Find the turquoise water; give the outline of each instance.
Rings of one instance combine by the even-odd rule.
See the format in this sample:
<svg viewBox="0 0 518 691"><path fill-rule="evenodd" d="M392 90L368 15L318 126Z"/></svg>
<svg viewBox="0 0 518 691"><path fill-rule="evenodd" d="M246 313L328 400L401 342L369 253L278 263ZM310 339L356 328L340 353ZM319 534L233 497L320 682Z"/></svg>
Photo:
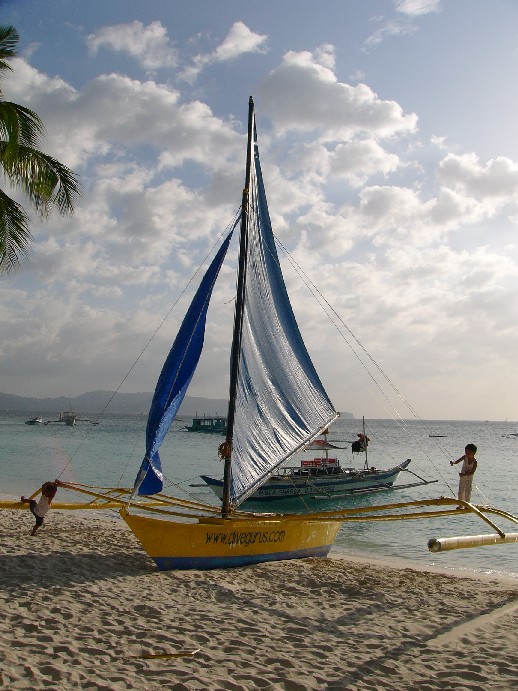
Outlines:
<svg viewBox="0 0 518 691"><path fill-rule="evenodd" d="M422 477L439 481L432 485L350 499L347 505L375 504L454 495L457 489L459 466L451 468L448 462L461 456L466 443L473 442L478 446L478 467L474 483L473 502L499 507L516 515L518 511L517 467L518 438L511 435L518 431L518 423L445 421L396 423L386 420L367 422L367 433L371 440L368 459L370 467L389 467L411 457L410 470ZM15 497L30 493L45 481L59 476L65 480L100 486L132 486L143 455L146 418L137 416L107 416L96 426L81 421L74 427L57 424L30 427L23 422L39 412L32 413L0 413L1 460L0 467L2 482L0 492L4 497ZM441 554L428 553L427 544L429 538L492 532L489 526L474 518L456 517L450 519L344 524L336 542L337 548L349 554L383 558L394 558L452 569L518 577L518 544L465 550ZM166 483L165 492L194 497L217 504L217 499L207 487L189 487L202 482L198 476L202 473L222 477L222 465L217 456L217 448L222 438L218 436L189 433L181 428L191 420L175 421L162 449L161 454ZM351 442L361 430L361 421L341 419L333 426L330 441ZM352 460L350 444L339 456L345 466ZM402 474L397 483L402 484L417 481L411 474ZM518 532L518 526L512 527L508 522L499 524L505 530ZM354 464L361 465L362 457L354 457ZM322 500L322 511L330 507ZM433 439L429 434L445 436Z"/></svg>

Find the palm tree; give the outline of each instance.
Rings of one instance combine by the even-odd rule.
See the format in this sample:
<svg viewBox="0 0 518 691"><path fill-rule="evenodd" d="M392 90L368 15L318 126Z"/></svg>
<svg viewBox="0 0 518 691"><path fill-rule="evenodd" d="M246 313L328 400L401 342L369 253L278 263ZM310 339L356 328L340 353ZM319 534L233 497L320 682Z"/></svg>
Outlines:
<svg viewBox="0 0 518 691"><path fill-rule="evenodd" d="M11 188L23 190L39 217L45 219L56 206L61 215L69 215L73 213L75 201L80 194L80 186L76 175L60 162L44 153L38 148L44 133L44 126L38 115L26 107L4 100L0 89L0 170L3 174L3 180L10 183ZM33 239L29 229L29 218L23 207L9 196L0 188L0 273L7 273L19 265L20 256L26 256L30 244ZM7 61L15 56L19 35L13 26L0 26L0 80L5 70L12 70Z"/></svg>

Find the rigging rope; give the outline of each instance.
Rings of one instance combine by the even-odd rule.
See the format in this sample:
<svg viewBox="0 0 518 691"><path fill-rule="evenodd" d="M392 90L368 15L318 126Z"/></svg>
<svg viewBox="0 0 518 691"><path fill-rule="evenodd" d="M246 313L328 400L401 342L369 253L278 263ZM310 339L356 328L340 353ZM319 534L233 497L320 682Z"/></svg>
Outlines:
<svg viewBox="0 0 518 691"><path fill-rule="evenodd" d="M275 237L276 243L324 313L333 325L383 397L398 418L393 420L398 426L403 428L414 439L428 459L435 471L441 478L450 491L455 494L448 481L430 457L418 439L406 425L404 420L383 389L381 385L362 358L360 354L340 328L342 326L380 375L418 421L426 427L426 423L419 415L415 409L394 384L386 373L371 355L349 327L307 275L292 255L279 239ZM437 444L439 448L446 458L452 458Z"/></svg>
<svg viewBox="0 0 518 691"><path fill-rule="evenodd" d="M233 220L227 224L225 230L221 232L204 258L198 266L185 286L176 299L171 307L162 319L123 378L102 409L95 419L96 422L102 418L109 406L141 359L175 308L205 264L210 256L214 253L215 248L219 246L223 237L228 233L230 228L234 229L239 222L240 218L240 207L234 215ZM81 441L64 466L57 477L59 479L71 464L73 459L77 454L87 440L89 433L87 433Z"/></svg>

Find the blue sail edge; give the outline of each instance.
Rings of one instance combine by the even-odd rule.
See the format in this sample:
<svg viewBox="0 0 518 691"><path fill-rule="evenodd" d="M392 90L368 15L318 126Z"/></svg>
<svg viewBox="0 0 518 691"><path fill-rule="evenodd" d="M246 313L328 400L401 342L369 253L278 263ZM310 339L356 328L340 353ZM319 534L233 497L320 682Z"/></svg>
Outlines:
<svg viewBox="0 0 518 691"><path fill-rule="evenodd" d="M222 244L204 276L186 314L166 360L156 386L148 417L146 432L146 453L135 481L133 495L147 496L161 492L163 487L163 477L159 453L159 449L182 402L197 367L203 347L207 312L214 286L224 259L233 233L233 228Z"/></svg>

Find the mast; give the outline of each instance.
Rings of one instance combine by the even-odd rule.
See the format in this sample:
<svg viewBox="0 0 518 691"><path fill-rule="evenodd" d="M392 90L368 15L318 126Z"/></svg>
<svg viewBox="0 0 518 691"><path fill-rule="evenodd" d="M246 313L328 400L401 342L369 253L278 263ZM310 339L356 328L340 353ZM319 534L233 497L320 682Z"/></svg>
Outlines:
<svg viewBox="0 0 518 691"><path fill-rule="evenodd" d="M240 236L239 262L237 284L237 289L230 369L229 401L227 417L227 429L225 441L220 447L219 452L224 461L223 496L222 513L223 517L229 516L230 508L230 483L233 434L237 393L240 356L241 352L242 328L244 311L248 242L248 207L251 173L254 126L254 107L253 98L249 97L248 127L248 138L245 183L242 196Z"/></svg>
<svg viewBox="0 0 518 691"><path fill-rule="evenodd" d="M367 471L368 467L368 455L367 448L368 444L367 439L365 424L365 419L363 415L362 419L363 423L364 447L365 459L365 468Z"/></svg>

